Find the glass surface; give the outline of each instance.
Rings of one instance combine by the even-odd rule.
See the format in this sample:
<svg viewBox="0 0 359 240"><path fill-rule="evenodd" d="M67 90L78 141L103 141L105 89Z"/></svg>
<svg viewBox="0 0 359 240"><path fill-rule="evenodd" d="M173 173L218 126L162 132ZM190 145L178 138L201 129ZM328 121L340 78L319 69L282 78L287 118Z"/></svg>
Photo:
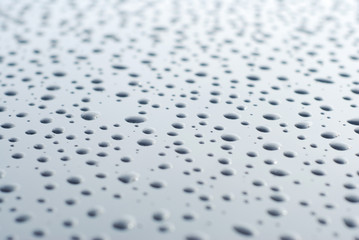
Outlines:
<svg viewBox="0 0 359 240"><path fill-rule="evenodd" d="M120 239L266 239L292 240L305 239L359 239L359 68L358 1L214 1L192 0L128 1L0 0L0 239L89 239L93 240Z"/></svg>

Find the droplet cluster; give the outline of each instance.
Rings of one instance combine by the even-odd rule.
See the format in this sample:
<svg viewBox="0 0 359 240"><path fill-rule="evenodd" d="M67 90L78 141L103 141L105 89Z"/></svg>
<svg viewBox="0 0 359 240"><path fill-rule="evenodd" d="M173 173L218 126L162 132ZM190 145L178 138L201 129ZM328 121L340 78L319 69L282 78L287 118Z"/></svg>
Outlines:
<svg viewBox="0 0 359 240"><path fill-rule="evenodd" d="M121 1L73 0L63 1L1 0L0 8L0 239L68 239L72 240L145 239L175 239L196 240L219 239L264 239L283 240L316 239L359 239L359 1L301 1L165 0Z"/></svg>

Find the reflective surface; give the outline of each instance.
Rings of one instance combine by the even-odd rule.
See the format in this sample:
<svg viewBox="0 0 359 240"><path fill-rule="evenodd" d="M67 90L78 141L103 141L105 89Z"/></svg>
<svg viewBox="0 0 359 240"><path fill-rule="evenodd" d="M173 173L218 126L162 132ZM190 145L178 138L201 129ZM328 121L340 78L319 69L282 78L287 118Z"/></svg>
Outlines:
<svg viewBox="0 0 359 240"><path fill-rule="evenodd" d="M18 1L2 0L0 4L0 159L0 239L278 239L282 240L305 239L359 239L359 109L359 68L358 1L94 1Z"/></svg>

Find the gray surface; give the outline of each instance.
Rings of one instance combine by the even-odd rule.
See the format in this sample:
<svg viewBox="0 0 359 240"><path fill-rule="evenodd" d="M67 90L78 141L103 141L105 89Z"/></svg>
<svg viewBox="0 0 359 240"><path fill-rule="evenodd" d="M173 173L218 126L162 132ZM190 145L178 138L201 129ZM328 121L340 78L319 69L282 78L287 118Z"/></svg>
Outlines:
<svg viewBox="0 0 359 240"><path fill-rule="evenodd" d="M312 239L359 239L359 148L359 101L358 1L67 1L19 1L1 0L0 5L0 137L0 199L0 239L45 239ZM113 139L113 134L121 134L122 140ZM72 206L67 203L71 199L77 201ZM126 118L141 115L144 119ZM142 123L130 123L140 119ZM141 143L153 143L146 147Z"/></svg>

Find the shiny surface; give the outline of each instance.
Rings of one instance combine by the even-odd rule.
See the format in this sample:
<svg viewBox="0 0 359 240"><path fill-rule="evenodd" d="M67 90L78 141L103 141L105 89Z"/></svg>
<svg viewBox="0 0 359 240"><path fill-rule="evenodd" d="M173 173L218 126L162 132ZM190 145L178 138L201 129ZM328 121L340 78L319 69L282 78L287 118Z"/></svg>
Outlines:
<svg viewBox="0 0 359 240"><path fill-rule="evenodd" d="M0 4L0 239L278 239L282 240L305 239L359 239L359 77L358 1L91 1L18 1L2 0Z"/></svg>

